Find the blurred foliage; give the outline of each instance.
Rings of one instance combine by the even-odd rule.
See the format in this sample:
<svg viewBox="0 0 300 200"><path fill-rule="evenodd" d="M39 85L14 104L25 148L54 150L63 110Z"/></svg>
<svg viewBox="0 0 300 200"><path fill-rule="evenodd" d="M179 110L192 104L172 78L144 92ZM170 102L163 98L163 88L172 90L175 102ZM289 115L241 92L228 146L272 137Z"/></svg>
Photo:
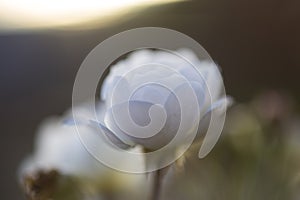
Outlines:
<svg viewBox="0 0 300 200"><path fill-rule="evenodd" d="M165 186L164 199L173 199L236 200L276 200L296 200L300 198L300 121L297 115L294 111L294 105L291 99L287 96L273 91L269 91L259 96L251 102L247 104L237 104L230 109L227 113L227 120L220 140L212 151L206 158L199 160L197 156L200 144L193 145L185 158L185 169L181 171L174 176L168 176Z"/></svg>
<svg viewBox="0 0 300 200"><path fill-rule="evenodd" d="M22 181L22 187L27 199L32 200L45 200L49 199L62 200L73 200L80 199L81 193L74 180L70 177L61 175L57 170L41 170L34 173L35 174L26 175Z"/></svg>
<svg viewBox="0 0 300 200"><path fill-rule="evenodd" d="M21 185L27 200L103 200L115 200L120 199L124 200L128 199L133 200L143 199L145 195L141 194L142 190L132 191L131 188L127 188L127 190L121 190L123 189L116 190L115 181L116 180L105 180L105 187L103 184L99 185L91 185L89 181L87 181L70 176L61 174L56 170L39 170L32 174L26 175L22 180ZM110 176L111 179L114 179L114 177Z"/></svg>

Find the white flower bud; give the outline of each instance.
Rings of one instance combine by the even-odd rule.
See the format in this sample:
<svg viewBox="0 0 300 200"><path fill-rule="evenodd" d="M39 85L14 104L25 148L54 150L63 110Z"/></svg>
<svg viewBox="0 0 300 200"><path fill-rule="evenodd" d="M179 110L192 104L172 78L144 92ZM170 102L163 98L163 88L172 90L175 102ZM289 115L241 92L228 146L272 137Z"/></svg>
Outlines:
<svg viewBox="0 0 300 200"><path fill-rule="evenodd" d="M222 85L222 79L218 67L212 62L204 61L200 61L194 53L188 50L184 49L178 51L174 54L170 52L141 50L132 54L126 59L113 66L105 79L101 89L101 98L106 101L106 112L103 125L109 130L110 134L115 136L128 145L141 145L145 148L151 150L159 149L169 143L175 136L179 130L184 133L187 137L197 130L199 124L202 118L212 110L218 107L225 107L230 102L224 93Z"/></svg>

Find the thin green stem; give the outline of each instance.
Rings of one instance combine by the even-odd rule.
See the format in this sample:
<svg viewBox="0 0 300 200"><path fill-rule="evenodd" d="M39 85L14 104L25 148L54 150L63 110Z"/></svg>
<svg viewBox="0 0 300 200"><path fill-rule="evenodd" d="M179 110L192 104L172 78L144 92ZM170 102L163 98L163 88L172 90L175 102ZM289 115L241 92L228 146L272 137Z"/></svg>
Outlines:
<svg viewBox="0 0 300 200"><path fill-rule="evenodd" d="M152 191L150 195L150 200L159 200L160 198L161 193L162 185L163 176L160 169L159 170L152 172L153 176L153 180Z"/></svg>

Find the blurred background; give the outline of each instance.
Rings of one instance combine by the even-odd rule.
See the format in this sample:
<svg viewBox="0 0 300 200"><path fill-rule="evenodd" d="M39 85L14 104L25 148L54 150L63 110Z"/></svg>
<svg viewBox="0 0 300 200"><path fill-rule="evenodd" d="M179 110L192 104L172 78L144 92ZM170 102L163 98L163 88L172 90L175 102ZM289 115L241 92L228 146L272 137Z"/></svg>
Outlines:
<svg viewBox="0 0 300 200"><path fill-rule="evenodd" d="M221 66L227 93L234 97L237 102L244 103L252 102L255 97L271 90L282 94L293 102L292 112L298 112L299 108L300 92L299 76L300 70L300 1L294 0L218 0L197 0L193 1L172 1L167 2L153 1L128 1L128 5L122 1L109 5L104 1L93 6L93 12L89 12L88 7L76 6L71 6L75 10L64 15L63 9L55 9L61 7L59 1L50 1L54 5L46 11L40 10L46 6L33 4L36 1L0 1L0 50L1 130L0 152L2 160L0 168L1 178L1 185L0 199L22 199L22 195L17 182L16 170L22 159L31 152L35 131L39 123L47 116L61 113L71 106L71 94L76 73L81 63L88 53L100 42L113 35L132 28L150 26L170 28L188 35L196 40L206 49L217 64ZM80 8L86 12L80 14ZM282 104L274 104L284 107Z"/></svg>

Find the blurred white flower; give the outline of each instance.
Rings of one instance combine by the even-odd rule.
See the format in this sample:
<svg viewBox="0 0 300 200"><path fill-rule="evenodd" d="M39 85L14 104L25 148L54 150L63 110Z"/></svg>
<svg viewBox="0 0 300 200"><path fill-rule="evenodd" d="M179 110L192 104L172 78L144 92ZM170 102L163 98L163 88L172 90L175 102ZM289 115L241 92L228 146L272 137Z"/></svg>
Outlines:
<svg viewBox="0 0 300 200"><path fill-rule="evenodd" d="M218 67L212 62L204 61L200 61L192 51L186 49L182 49L174 53L160 51L140 50L132 54L126 59L113 66L104 81L101 90L101 99L106 101L106 112L103 125L110 134L118 138L125 144L133 146L138 144L149 150L159 149L169 143L176 134L181 124L183 124L182 130L188 137L196 129L202 118L209 113L213 109L220 107L225 107L230 103L230 99L224 95L222 80Z"/></svg>
<svg viewBox="0 0 300 200"><path fill-rule="evenodd" d="M103 169L99 170L100 165L85 149L76 133L76 127L73 126L63 125L62 121L58 118L49 118L42 124L37 136L34 153L29 159L29 166L23 166L26 167L36 167L44 169L57 169L63 174L89 177L93 178L97 176L97 173L103 173ZM91 128L85 126L81 126L78 128L82 131L91 131ZM31 163L34 166L30 166Z"/></svg>
<svg viewBox="0 0 300 200"><path fill-rule="evenodd" d="M50 118L44 121L38 131L33 154L23 162L19 170L19 174L21 181L27 176L33 175L40 171L46 171L57 170L60 174L72 177L85 187L93 187L97 190L102 188L113 187L112 190L135 189L145 184L145 179L144 175L128 174L116 171L105 166L95 159L85 148L81 142L75 126L69 125L65 123L65 119L69 119L71 113L67 113L66 118L54 117ZM95 133L92 126L83 123L77 126L78 130L88 136ZM83 106L75 108L81 113L83 117L92 116ZM100 148L103 142L100 137L96 141L91 137L90 139L93 144ZM137 165L144 165L144 160L135 160ZM141 150L137 147L131 150L139 152ZM124 164L129 161L123 160Z"/></svg>

